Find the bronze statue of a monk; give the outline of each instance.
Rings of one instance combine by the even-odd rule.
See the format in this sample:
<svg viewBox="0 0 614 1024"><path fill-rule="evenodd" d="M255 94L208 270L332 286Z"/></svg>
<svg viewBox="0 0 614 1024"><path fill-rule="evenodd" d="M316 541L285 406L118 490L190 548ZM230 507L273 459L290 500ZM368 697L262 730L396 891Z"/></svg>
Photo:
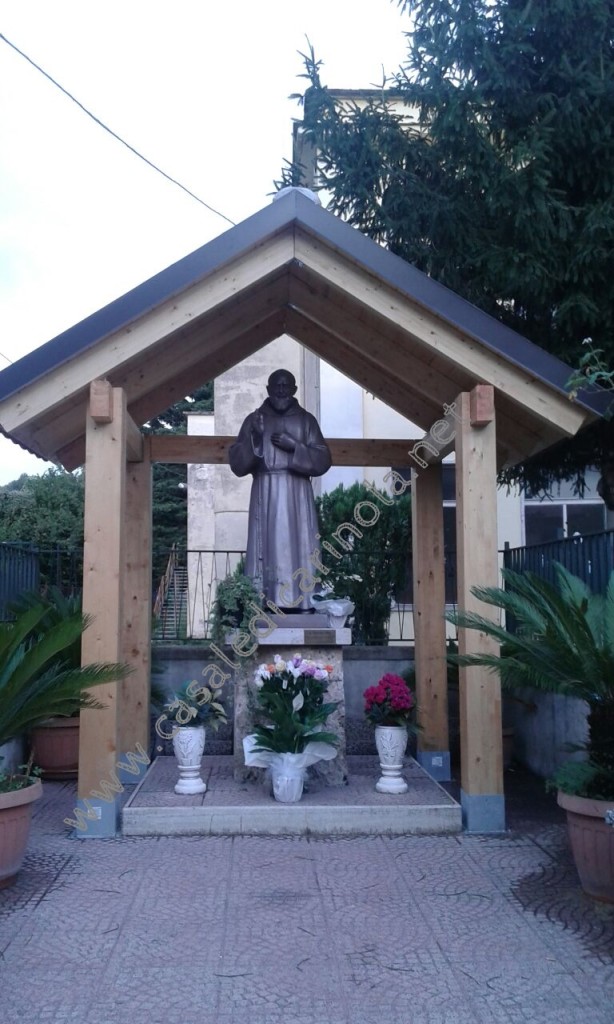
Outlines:
<svg viewBox="0 0 614 1024"><path fill-rule="evenodd" d="M248 522L248 536L245 571L255 582L266 598L281 609L308 611L316 573L312 559L319 545L317 540L318 526L311 477L324 474L331 466L331 454L314 416L302 408L294 396L297 389L294 376L287 370L280 369L272 373L267 384L268 397L260 407L245 418L237 439L229 449L229 466L237 476L253 475Z"/></svg>

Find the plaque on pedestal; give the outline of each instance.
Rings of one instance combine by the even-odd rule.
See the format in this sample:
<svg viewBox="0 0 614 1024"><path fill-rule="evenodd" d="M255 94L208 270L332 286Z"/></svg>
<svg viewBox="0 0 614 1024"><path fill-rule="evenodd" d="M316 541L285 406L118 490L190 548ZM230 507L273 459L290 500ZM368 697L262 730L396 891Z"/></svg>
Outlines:
<svg viewBox="0 0 614 1024"><path fill-rule="evenodd" d="M258 630L258 640L260 645L268 648L290 646L317 648L324 647L349 646L352 641L350 628L335 628L331 626L329 616L321 613L290 613L284 614L267 614L266 621L274 624L279 628L273 629L269 626Z"/></svg>

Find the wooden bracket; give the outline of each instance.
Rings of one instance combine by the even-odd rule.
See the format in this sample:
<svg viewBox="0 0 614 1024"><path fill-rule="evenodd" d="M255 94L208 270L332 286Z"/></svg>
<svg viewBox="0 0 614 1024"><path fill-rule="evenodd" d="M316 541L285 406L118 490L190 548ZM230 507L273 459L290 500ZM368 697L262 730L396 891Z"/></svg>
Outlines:
<svg viewBox="0 0 614 1024"><path fill-rule="evenodd" d="M98 379L90 382L89 411L90 415L96 423L110 423L113 419L113 406L112 385L105 379Z"/></svg>
<svg viewBox="0 0 614 1024"><path fill-rule="evenodd" d="M474 387L470 393L470 422L472 427L484 427L493 421L495 416L494 393L494 389L492 385L480 384Z"/></svg>

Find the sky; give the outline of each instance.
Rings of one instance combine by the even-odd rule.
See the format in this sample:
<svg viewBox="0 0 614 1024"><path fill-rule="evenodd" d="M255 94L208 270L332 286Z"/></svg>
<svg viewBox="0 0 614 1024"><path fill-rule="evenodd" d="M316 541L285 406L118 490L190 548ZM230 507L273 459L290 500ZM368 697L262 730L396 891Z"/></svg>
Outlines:
<svg viewBox="0 0 614 1024"><path fill-rule="evenodd" d="M393 73L404 58L407 19L393 0L238 0L228 4L202 0L3 0L0 10L0 32L123 139L226 217L237 223L267 205L285 159L291 158L292 120L301 117L300 107L289 95L304 90L302 53L310 41L322 62L322 81L332 88L364 88L381 85L384 73ZM227 229L230 225L146 165L112 137L4 41L0 44L0 370ZM47 464L0 437L0 486L25 473L44 472Z"/></svg>

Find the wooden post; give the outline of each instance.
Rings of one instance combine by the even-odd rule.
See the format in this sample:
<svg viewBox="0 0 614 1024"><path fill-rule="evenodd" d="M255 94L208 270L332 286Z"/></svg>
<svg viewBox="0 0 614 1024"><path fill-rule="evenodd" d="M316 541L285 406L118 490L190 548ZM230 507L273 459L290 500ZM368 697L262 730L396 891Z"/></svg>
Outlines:
<svg viewBox="0 0 614 1024"><path fill-rule="evenodd" d="M461 393L455 404L457 414L456 449L456 491L458 611L477 611L486 618L496 614L470 592L472 585L498 586L496 474L496 434L493 387L479 384L471 393ZM461 801L465 826L471 832L497 832L505 830L505 813L503 782L501 691L499 678L485 667L460 668L459 692L461 747ZM485 635L473 630L459 629L459 653L496 653L497 645Z"/></svg>
<svg viewBox="0 0 614 1024"><path fill-rule="evenodd" d="M134 671L120 683L119 721L119 747L122 765L117 772L121 782L135 784L148 768L143 753L149 750L149 711L151 660L152 512L152 483L149 447L145 443L142 461L128 463L126 479L126 515L124 535L125 552L124 601L124 617L122 634L121 657Z"/></svg>
<svg viewBox="0 0 614 1024"><path fill-rule="evenodd" d="M435 779L450 780L446 646L445 612L445 585L442 476L441 463L436 463L418 471L412 470L411 486L413 587L413 606L415 646L416 693L421 731L418 736L417 760Z"/></svg>
<svg viewBox="0 0 614 1024"><path fill-rule="evenodd" d="M123 622L124 564L123 552L126 460L126 398L122 389L112 387L105 381L96 381L91 387L86 437L83 594L83 611L94 619L83 635L82 648L82 663L119 662L122 657L121 641ZM105 706L103 710L86 710L81 713L77 820L80 836L95 837L115 835L118 826L119 796L123 788L117 777L119 681L92 688L92 692Z"/></svg>

